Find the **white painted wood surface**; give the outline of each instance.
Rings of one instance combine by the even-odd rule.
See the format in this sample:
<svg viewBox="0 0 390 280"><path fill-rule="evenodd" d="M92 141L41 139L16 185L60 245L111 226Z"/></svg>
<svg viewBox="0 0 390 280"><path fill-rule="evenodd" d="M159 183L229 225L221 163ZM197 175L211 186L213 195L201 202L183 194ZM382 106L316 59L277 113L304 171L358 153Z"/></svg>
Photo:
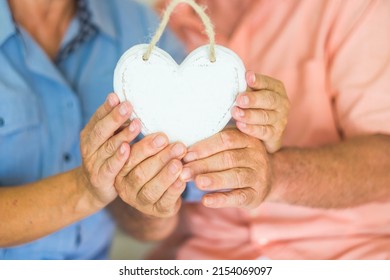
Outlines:
<svg viewBox="0 0 390 280"><path fill-rule="evenodd" d="M171 142L180 141L189 146L201 140L209 137L223 129L231 118L231 109L234 104L237 94L244 91L247 87L245 79L245 68L240 58L232 51L221 46L216 46L216 63L209 62L209 50L207 45L197 49L187 56L181 65L177 64L168 53L156 47L148 61L144 61L142 57L148 45L136 45L124 53L117 65L114 75L114 90L122 101L127 100L133 104L134 112L130 119L139 118L142 124L142 133L146 135L157 132L163 132L167 134Z"/></svg>

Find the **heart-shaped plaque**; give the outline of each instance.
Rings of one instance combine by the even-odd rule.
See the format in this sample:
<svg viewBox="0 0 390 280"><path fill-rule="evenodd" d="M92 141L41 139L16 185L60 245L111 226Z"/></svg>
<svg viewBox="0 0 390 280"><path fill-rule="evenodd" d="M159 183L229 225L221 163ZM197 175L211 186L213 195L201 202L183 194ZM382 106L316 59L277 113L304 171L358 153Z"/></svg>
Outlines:
<svg viewBox="0 0 390 280"><path fill-rule="evenodd" d="M210 19L201 7L192 0L173 0L167 8L160 25L149 45L136 45L125 52L119 60L114 73L114 90L122 102L127 100L133 104L133 113L130 119L139 118L142 124L142 133L146 135L157 132L164 132L172 142L180 141L189 146L218 132L225 127L231 117L231 109L238 94L246 89L245 68L240 58L232 51L224 47L215 45L215 33ZM181 3L185 3L191 6L198 14L205 25L210 44L199 48L189 54L180 67L169 54L155 46L163 32L175 7Z"/></svg>
<svg viewBox="0 0 390 280"><path fill-rule="evenodd" d="M121 101L127 100L133 104L133 113L131 118L139 118L142 124L142 133L146 135L156 132L165 132L171 142L180 141L189 146L198 141L209 137L223 129L231 118L231 109L238 93L246 90L245 68L240 58L229 49L219 46L215 46L216 62L210 62L208 54L208 46L199 47L189 55L179 67L169 54L159 48L155 48L149 59L144 61L143 56L149 45L136 45L127 51L118 62L114 75L114 90L119 97Z"/></svg>

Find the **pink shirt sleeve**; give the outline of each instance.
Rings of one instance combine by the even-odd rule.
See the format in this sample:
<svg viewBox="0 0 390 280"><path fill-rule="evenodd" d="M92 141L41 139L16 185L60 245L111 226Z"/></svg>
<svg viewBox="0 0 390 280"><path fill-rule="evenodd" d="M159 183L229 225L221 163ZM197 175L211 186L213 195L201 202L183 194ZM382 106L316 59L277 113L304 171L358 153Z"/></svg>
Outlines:
<svg viewBox="0 0 390 280"><path fill-rule="evenodd" d="M346 9L350 11L338 13L344 17L337 19L331 39L330 76L331 91L334 92L335 112L340 130L345 137L351 137L356 135L374 133L390 134L390 10L390 1L360 1L360 5L353 0L353 5L347 5L345 0L339 9Z"/></svg>

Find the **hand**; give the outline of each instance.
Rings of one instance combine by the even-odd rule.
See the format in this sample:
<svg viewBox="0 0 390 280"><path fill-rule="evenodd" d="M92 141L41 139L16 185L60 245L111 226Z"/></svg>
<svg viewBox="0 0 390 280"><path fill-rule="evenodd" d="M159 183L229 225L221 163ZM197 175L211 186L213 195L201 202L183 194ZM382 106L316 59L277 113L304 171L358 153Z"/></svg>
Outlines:
<svg viewBox="0 0 390 280"><path fill-rule="evenodd" d="M158 133L147 136L138 142L132 145L129 159L117 177L115 182L115 186L121 199L128 204L144 214L155 217L165 218L174 216L178 211L181 205L181 195L185 188L185 183L179 179L182 168L181 159L186 155L186 147L181 143L176 143L170 144L167 138L164 134Z"/></svg>
<svg viewBox="0 0 390 280"><path fill-rule="evenodd" d="M263 141L268 152L273 153L280 149L282 136L286 126L290 104L282 82L269 77L247 71L246 76L247 83L250 89L246 92L239 95L236 100L237 106L233 107L232 111L232 115L236 122L237 128L242 132L257 138Z"/></svg>
<svg viewBox="0 0 390 280"><path fill-rule="evenodd" d="M89 190L98 203L102 205L103 207L115 199L117 195L114 185L115 178L126 162L130 153L130 147L128 143L135 139L140 131L136 121L127 126L123 125L128 121L132 111L131 103L125 102L120 105L118 97L114 94L109 94L104 104L100 106L80 134L81 152L83 162L81 170L82 173L80 177L83 183Z"/></svg>
<svg viewBox="0 0 390 280"><path fill-rule="evenodd" d="M226 207L255 208L264 200L268 193L270 188L270 171L268 159L268 155L262 142L235 129L227 129L207 139L197 143L188 149L188 152L184 159L185 164L180 178L184 181L194 180L198 188L205 191L212 192L204 195L202 202L206 207L219 208Z"/></svg>

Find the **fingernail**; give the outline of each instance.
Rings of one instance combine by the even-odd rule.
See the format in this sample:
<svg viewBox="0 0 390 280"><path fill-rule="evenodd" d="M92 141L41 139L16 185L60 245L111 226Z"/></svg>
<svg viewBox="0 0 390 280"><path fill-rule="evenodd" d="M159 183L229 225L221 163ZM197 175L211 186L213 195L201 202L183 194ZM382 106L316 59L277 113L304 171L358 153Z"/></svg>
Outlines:
<svg viewBox="0 0 390 280"><path fill-rule="evenodd" d="M254 72L252 71L248 71L247 74L247 81L250 86L255 84L256 80L256 77Z"/></svg>
<svg viewBox="0 0 390 280"><path fill-rule="evenodd" d="M200 187L204 188L208 188L211 184L212 183L210 178L209 177L201 176L199 177L198 178L198 182Z"/></svg>
<svg viewBox="0 0 390 280"><path fill-rule="evenodd" d="M130 132L133 132L137 130L138 126L137 122L133 120L130 125L129 128Z"/></svg>
<svg viewBox="0 0 390 280"><path fill-rule="evenodd" d="M194 152L189 152L184 158L183 160L186 162L188 162L196 160L197 156L196 158L196 153Z"/></svg>
<svg viewBox="0 0 390 280"><path fill-rule="evenodd" d="M107 101L110 106L110 107L114 107L115 105L115 103L114 96L111 94L110 93L107 97Z"/></svg>
<svg viewBox="0 0 390 280"><path fill-rule="evenodd" d="M165 137L164 137L160 135L158 135L158 136L154 138L153 143L156 148L159 148L165 145L166 144L166 140Z"/></svg>
<svg viewBox="0 0 390 280"><path fill-rule="evenodd" d="M119 111L120 115L124 116L127 115L130 109L128 103L122 103L120 106Z"/></svg>
<svg viewBox="0 0 390 280"><path fill-rule="evenodd" d="M249 104L249 97L245 95L241 95L238 100L239 105L244 106L250 105Z"/></svg>
<svg viewBox="0 0 390 280"><path fill-rule="evenodd" d="M179 168L176 162L172 162L168 167L169 172L172 174L176 174L178 172Z"/></svg>
<svg viewBox="0 0 390 280"><path fill-rule="evenodd" d="M188 168L184 168L181 173L180 178L182 181L186 182L190 180L192 176L192 173L190 169Z"/></svg>
<svg viewBox="0 0 390 280"><path fill-rule="evenodd" d="M172 152L173 156L179 156L183 155L183 154L185 150L182 144L178 143L176 144L172 147Z"/></svg>

